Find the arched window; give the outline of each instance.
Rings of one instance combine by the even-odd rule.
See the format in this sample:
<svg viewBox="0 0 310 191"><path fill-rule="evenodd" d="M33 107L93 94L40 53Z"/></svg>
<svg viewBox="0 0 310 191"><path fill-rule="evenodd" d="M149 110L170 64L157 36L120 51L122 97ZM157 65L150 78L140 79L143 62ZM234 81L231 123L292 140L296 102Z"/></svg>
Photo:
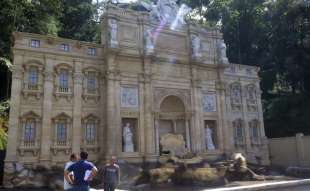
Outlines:
<svg viewBox="0 0 310 191"><path fill-rule="evenodd" d="M96 72L88 72L87 75L87 93L90 94L96 94L97 82Z"/></svg>
<svg viewBox="0 0 310 191"><path fill-rule="evenodd" d="M61 69L59 75L59 92L68 92L69 88L69 74L68 70L64 69Z"/></svg>
<svg viewBox="0 0 310 191"><path fill-rule="evenodd" d="M88 147L97 146L98 134L98 129L99 121L98 117L95 116L91 114L86 117L82 119L83 133L83 139L82 137L83 146L87 148Z"/></svg>
<svg viewBox="0 0 310 191"><path fill-rule="evenodd" d="M72 122L71 117L64 113L61 113L53 119L54 123L54 146L69 146L70 142L70 138L71 126Z"/></svg>
<svg viewBox="0 0 310 191"><path fill-rule="evenodd" d="M21 127L19 135L20 142L19 146L19 150L21 155L24 155L25 152L31 152L35 155L36 155L39 149L40 140L41 124L41 117L32 111L30 111L21 116L20 121L21 125L19 126Z"/></svg>
<svg viewBox="0 0 310 191"><path fill-rule="evenodd" d="M22 91L23 95L27 98L29 96L34 96L37 98L39 98L42 94L43 96L43 68L44 70L42 63L36 60L30 60L23 65L24 71L23 82L24 82Z"/></svg>
<svg viewBox="0 0 310 191"><path fill-rule="evenodd" d="M58 65L55 68L55 82L54 80L55 89L54 91L56 98L61 97L67 97L67 99L71 99L72 95L73 83L72 73L72 69L71 65L63 63Z"/></svg>
<svg viewBox="0 0 310 191"><path fill-rule="evenodd" d="M38 68L35 66L31 66L30 68L29 66L28 75L28 89L31 90L37 90L38 88L38 78L39 80L38 73Z"/></svg>

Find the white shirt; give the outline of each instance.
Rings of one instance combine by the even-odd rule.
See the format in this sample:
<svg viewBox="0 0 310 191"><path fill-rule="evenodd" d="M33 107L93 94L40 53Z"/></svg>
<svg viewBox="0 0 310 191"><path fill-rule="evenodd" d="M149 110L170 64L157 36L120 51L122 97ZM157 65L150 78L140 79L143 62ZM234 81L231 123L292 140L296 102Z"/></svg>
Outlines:
<svg viewBox="0 0 310 191"><path fill-rule="evenodd" d="M72 188L72 185L69 184L65 178L64 179L64 190L68 190L68 189ZM66 163L65 166L64 170L67 170L71 165L75 163L75 162L70 161ZM72 172L68 175L73 175L73 172Z"/></svg>

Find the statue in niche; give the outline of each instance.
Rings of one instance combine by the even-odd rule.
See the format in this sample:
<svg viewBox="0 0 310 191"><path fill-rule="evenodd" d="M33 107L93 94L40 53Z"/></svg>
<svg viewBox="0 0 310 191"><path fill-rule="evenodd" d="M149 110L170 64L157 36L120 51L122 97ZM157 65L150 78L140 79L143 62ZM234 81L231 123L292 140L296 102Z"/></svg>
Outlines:
<svg viewBox="0 0 310 191"><path fill-rule="evenodd" d="M192 51L193 57L198 58L196 57L201 57L201 42L199 37L195 35L193 35L192 38Z"/></svg>
<svg viewBox="0 0 310 191"><path fill-rule="evenodd" d="M134 151L133 134L131 128L130 123L126 123L126 124L123 128L123 151L126 152L134 152Z"/></svg>
<svg viewBox="0 0 310 191"><path fill-rule="evenodd" d="M149 28L144 31L145 46L146 52L147 54L155 52L154 51L154 46L155 42L154 35L152 31L153 30Z"/></svg>
<svg viewBox="0 0 310 191"><path fill-rule="evenodd" d="M207 149L208 150L215 150L215 146L213 140L214 133L212 129L210 128L208 124L207 123L205 130L205 138Z"/></svg>
<svg viewBox="0 0 310 191"><path fill-rule="evenodd" d="M117 33L118 29L117 22L115 19L109 19L108 24L109 24L110 32L109 30L110 37L109 35L110 39L110 43L111 47L116 47L118 46Z"/></svg>
<svg viewBox="0 0 310 191"><path fill-rule="evenodd" d="M226 48L227 48L225 43L224 40L220 40L217 45L218 54L219 58L219 62L222 64L227 64L229 63L226 55Z"/></svg>

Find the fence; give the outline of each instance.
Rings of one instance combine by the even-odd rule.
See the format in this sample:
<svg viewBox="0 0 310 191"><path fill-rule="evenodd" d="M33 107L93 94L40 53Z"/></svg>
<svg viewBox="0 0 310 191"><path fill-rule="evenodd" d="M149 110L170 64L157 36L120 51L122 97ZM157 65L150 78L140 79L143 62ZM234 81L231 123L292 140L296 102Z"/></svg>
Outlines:
<svg viewBox="0 0 310 191"><path fill-rule="evenodd" d="M309 167L310 165L310 136L304 136L304 135L300 133L295 136L296 137L273 138L268 140L269 144L270 155L271 163L272 165L283 166L296 166Z"/></svg>

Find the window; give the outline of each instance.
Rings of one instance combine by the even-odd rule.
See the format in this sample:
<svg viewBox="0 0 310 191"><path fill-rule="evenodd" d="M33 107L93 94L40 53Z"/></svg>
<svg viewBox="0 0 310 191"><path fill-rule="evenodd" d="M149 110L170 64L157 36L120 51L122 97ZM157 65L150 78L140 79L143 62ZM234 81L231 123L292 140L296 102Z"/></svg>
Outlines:
<svg viewBox="0 0 310 191"><path fill-rule="evenodd" d="M59 91L62 92L68 92L69 88L69 87L68 71L67 70L61 70L59 76Z"/></svg>
<svg viewBox="0 0 310 191"><path fill-rule="evenodd" d="M238 119L233 122L234 131L234 135L235 145L237 147L243 147L245 143L244 136L244 132L243 123L241 119Z"/></svg>
<svg viewBox="0 0 310 191"><path fill-rule="evenodd" d="M260 134L258 122L257 120L252 120L254 121L249 122L250 131L251 139L252 144L259 143L259 140Z"/></svg>
<svg viewBox="0 0 310 191"><path fill-rule="evenodd" d="M69 44L61 44L60 47L61 50L65 52L69 52L70 50Z"/></svg>
<svg viewBox="0 0 310 191"><path fill-rule="evenodd" d="M28 89L33 90L38 89L38 71L37 67L30 67L28 73Z"/></svg>
<svg viewBox="0 0 310 191"><path fill-rule="evenodd" d="M32 39L31 42L31 47L34 48L39 48L40 46L40 41L38 40Z"/></svg>
<svg viewBox="0 0 310 191"><path fill-rule="evenodd" d="M27 146L33 146L35 143L36 132L35 131L35 120L27 120L24 127L24 145Z"/></svg>
<svg viewBox="0 0 310 191"><path fill-rule="evenodd" d="M96 137L95 139L96 133L96 123L94 121L91 121L87 122L85 130L85 139L87 144L95 144Z"/></svg>
<svg viewBox="0 0 310 191"><path fill-rule="evenodd" d="M89 72L87 76L87 92L91 94L95 94L96 92L96 76L95 72Z"/></svg>
<svg viewBox="0 0 310 191"><path fill-rule="evenodd" d="M88 55L90 55L95 56L96 54L96 49L94 48L88 48Z"/></svg>
<svg viewBox="0 0 310 191"><path fill-rule="evenodd" d="M63 120L62 122L58 122L56 125L56 133L57 145L66 145L67 137L67 129L66 124Z"/></svg>

